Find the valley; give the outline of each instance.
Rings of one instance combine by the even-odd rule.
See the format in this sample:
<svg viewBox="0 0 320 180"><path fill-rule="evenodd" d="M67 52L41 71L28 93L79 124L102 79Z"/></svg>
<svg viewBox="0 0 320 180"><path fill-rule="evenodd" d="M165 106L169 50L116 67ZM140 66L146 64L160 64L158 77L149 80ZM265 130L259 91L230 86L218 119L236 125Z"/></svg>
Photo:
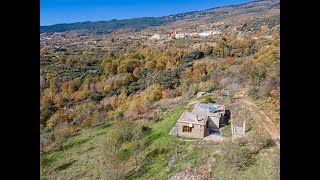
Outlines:
<svg viewBox="0 0 320 180"><path fill-rule="evenodd" d="M74 23L40 27L40 171L41 179L204 179L279 179L280 169L280 0L265 0L238 5L221 7L200 11L155 18L141 18L95 22ZM183 112L194 108L197 103L214 103L224 105L231 115L228 123L219 129L224 141L217 141L168 135ZM231 121L234 126L242 123L246 121L245 135L232 141ZM220 96L224 92L228 92L228 96Z"/></svg>

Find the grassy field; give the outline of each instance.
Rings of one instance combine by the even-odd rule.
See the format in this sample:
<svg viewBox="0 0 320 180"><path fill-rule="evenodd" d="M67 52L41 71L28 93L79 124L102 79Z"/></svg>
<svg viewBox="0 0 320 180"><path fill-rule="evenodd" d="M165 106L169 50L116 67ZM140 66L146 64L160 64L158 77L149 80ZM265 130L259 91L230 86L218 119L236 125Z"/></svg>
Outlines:
<svg viewBox="0 0 320 180"><path fill-rule="evenodd" d="M101 157L103 156L102 151L105 135L112 124L112 122L107 122L95 127L83 130L66 141L63 146L63 150L55 149L42 156L47 160L48 164L43 170L42 179L55 179L59 178L66 179L103 179L103 164ZM140 179L149 179L155 175L157 175L157 179L163 179L167 174L164 170L169 160L170 153L174 151L175 145L177 138L168 135L168 134L172 127L185 109L185 105L178 107L164 116L161 121L154 123L150 125L151 131L146 136L148 146L144 153L148 156L143 163L142 170L131 174L128 178L133 179L139 178Z"/></svg>
<svg viewBox="0 0 320 180"><path fill-rule="evenodd" d="M157 180L167 179L171 176L179 172L187 170L187 169L202 173L209 172L213 172L215 179L272 179L272 175L273 162L271 156L280 148L272 147L268 149L264 149L262 152L255 156L256 162L244 171L233 171L219 160L221 157L221 144L210 142L205 143L200 140L190 141L191 139L167 135L180 116L188 106L185 104L174 108L171 112L167 112L158 122L140 122L146 124L151 129L145 136L147 145L143 152L144 158L140 164L140 168L136 171L132 163L133 157L129 158L128 163L128 173L126 179ZM66 140L63 146L63 150L56 149L46 153L43 157L47 160L48 165L43 169L41 179L106 179L103 162L103 149L107 131L112 127L113 122L106 122L92 128L82 130L72 137ZM227 137L231 136L231 130L229 124L222 129L223 136ZM168 169L168 163L173 156L175 156L174 161Z"/></svg>
<svg viewBox="0 0 320 180"><path fill-rule="evenodd" d="M100 161L102 144L103 143L104 135L108 130L112 123L113 122L108 122L101 125L97 127L90 129L83 130L66 141L63 146L63 150L59 150L57 149L50 151L44 155L48 162L47 168L46 166L43 171L45 175L42 176L42 179L59 179L57 178L66 179L99 179L101 175L102 171L102 161Z"/></svg>
<svg viewBox="0 0 320 180"><path fill-rule="evenodd" d="M150 128L152 129L150 133L146 136L148 147L145 151L147 157L143 163L143 166L140 171L129 176L130 179L166 179L168 176L168 172L165 171L167 165L170 159L170 155L174 153L176 145L178 142L178 138L167 135L176 122L180 116L185 110L185 105L181 105L183 106L178 107L171 112L167 113L162 120L158 122L151 125Z"/></svg>

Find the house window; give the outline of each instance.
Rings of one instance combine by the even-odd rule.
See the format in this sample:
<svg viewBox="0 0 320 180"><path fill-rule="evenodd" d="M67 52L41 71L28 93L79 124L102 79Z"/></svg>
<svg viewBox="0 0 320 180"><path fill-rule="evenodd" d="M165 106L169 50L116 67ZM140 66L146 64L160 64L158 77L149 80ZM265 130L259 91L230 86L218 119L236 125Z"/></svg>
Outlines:
<svg viewBox="0 0 320 180"><path fill-rule="evenodd" d="M188 126L183 126L183 132L191 132L192 130L192 128Z"/></svg>

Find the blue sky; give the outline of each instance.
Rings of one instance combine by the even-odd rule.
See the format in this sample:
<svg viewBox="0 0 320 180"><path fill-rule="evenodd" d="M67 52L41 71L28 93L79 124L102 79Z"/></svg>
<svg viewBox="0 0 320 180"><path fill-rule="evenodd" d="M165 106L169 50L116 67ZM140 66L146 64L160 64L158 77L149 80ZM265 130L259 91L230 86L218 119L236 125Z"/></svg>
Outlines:
<svg viewBox="0 0 320 180"><path fill-rule="evenodd" d="M124 19L140 17L156 17L180 13L202 10L227 5L239 4L254 1L252 0L40 0L40 25L49 25L63 23L67 23L89 21L99 21L115 19Z"/></svg>

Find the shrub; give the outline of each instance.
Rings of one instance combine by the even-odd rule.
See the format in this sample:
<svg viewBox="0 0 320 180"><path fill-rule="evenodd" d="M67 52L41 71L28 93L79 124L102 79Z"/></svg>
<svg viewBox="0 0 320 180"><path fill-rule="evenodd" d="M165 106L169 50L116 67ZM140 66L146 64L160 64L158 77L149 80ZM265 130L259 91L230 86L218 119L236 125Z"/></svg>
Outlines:
<svg viewBox="0 0 320 180"><path fill-rule="evenodd" d="M271 138L271 137L266 134L260 132L258 133L259 132L252 134L249 137L249 141L253 148L252 148L254 153L256 154L261 150L268 147L274 146L275 143L274 142Z"/></svg>
<svg viewBox="0 0 320 180"><path fill-rule="evenodd" d="M75 92L72 96L76 101L80 101L85 99L87 95L86 91L79 91Z"/></svg>
<svg viewBox="0 0 320 180"><path fill-rule="evenodd" d="M118 121L123 120L124 116L124 113L121 111L116 111L112 117L113 120Z"/></svg>
<svg viewBox="0 0 320 180"><path fill-rule="evenodd" d="M104 90L105 91L111 91L112 90L112 86L110 85L105 85Z"/></svg>
<svg viewBox="0 0 320 180"><path fill-rule="evenodd" d="M169 89L166 89L162 91L162 97L163 99L167 99L174 98L174 94L173 90Z"/></svg>
<svg viewBox="0 0 320 180"><path fill-rule="evenodd" d="M78 114L73 118L72 117L72 122L70 123L75 124L81 124L83 121L87 116L88 115L86 111L82 111Z"/></svg>
<svg viewBox="0 0 320 180"><path fill-rule="evenodd" d="M50 108L47 108L43 109L40 113L40 124L45 125L46 125L47 120L50 118L53 112Z"/></svg>
<svg viewBox="0 0 320 180"><path fill-rule="evenodd" d="M124 77L123 84L124 85L128 85L134 81L134 76L130 73L126 73Z"/></svg>
<svg viewBox="0 0 320 180"><path fill-rule="evenodd" d="M64 123L62 124L61 124L55 128L54 133L54 137L55 141L60 148L61 149L63 148L63 144L66 138L67 138L71 135L70 130L70 125L69 125L65 123Z"/></svg>
<svg viewBox="0 0 320 180"><path fill-rule="evenodd" d="M209 103L215 103L215 101L213 101L211 97L207 96L207 98L206 96L204 102L208 104Z"/></svg>
<svg viewBox="0 0 320 180"><path fill-rule="evenodd" d="M143 79L144 78L151 74L152 72L152 71L146 68L142 68L139 73L139 77L140 75Z"/></svg>
<svg viewBox="0 0 320 180"><path fill-rule="evenodd" d="M194 51L190 53L187 57L189 58L196 59L200 59L204 57L204 53L201 51Z"/></svg>
<svg viewBox="0 0 320 180"><path fill-rule="evenodd" d="M133 72L133 76L135 77L139 77L140 72L140 68L138 67L136 67Z"/></svg>
<svg viewBox="0 0 320 180"><path fill-rule="evenodd" d="M58 123L65 120L65 116L60 112L62 111L59 111L57 112L50 117L50 119L46 122L46 126L51 129Z"/></svg>
<svg viewBox="0 0 320 180"><path fill-rule="evenodd" d="M162 86L166 89L168 88L172 89L180 84L179 79L179 75L177 71L162 71L162 72L155 76L154 79L151 80L152 81L154 80L154 83L160 84Z"/></svg>
<svg viewBox="0 0 320 180"><path fill-rule="evenodd" d="M92 126L92 118L89 117L85 119L82 124L85 128L88 128Z"/></svg>
<svg viewBox="0 0 320 180"><path fill-rule="evenodd" d="M149 61L145 63L145 68L148 68L146 69L151 70L155 68L156 64L152 61Z"/></svg>
<svg viewBox="0 0 320 180"><path fill-rule="evenodd" d="M134 82L130 84L127 89L128 91L128 93L129 95L140 90L143 90L144 88L144 84L142 84L139 82Z"/></svg>
<svg viewBox="0 0 320 180"><path fill-rule="evenodd" d="M92 93L89 97L90 100L93 101L101 101L104 97L101 93L95 92L96 93Z"/></svg>
<svg viewBox="0 0 320 180"><path fill-rule="evenodd" d="M255 163L255 160L253 156L254 155L252 151L249 148L240 146L238 143L226 142L228 143L224 143L222 149L222 161L232 170L244 170Z"/></svg>
<svg viewBox="0 0 320 180"><path fill-rule="evenodd" d="M43 152L47 146L48 146L52 143L53 143L54 138L53 133L53 131L47 128L43 128L40 132L40 151Z"/></svg>
<svg viewBox="0 0 320 180"><path fill-rule="evenodd" d="M124 179L126 172L125 163L126 163L120 148L121 148L122 144L124 141L123 134L123 130L127 130L124 125L127 125L125 124L117 121L107 133L106 136L106 140L104 152L105 162L105 168L108 179Z"/></svg>
<svg viewBox="0 0 320 180"><path fill-rule="evenodd" d="M212 46L207 46L204 51L205 55L211 55L214 51L214 47Z"/></svg>
<svg viewBox="0 0 320 180"><path fill-rule="evenodd" d="M186 64L196 59L200 59L204 57L204 53L200 51L194 51L192 52L183 58L181 60L181 64Z"/></svg>
<svg viewBox="0 0 320 180"><path fill-rule="evenodd" d="M213 84L213 85L206 89L205 92L210 93L218 89L218 88L217 84Z"/></svg>
<svg viewBox="0 0 320 180"><path fill-rule="evenodd" d="M117 121L107 133L106 138L105 151L104 151L106 163L105 162L106 168L106 174L109 178L107 179L124 179L128 169L126 165L127 162L126 159L128 155L122 148L123 143L129 141L129 151L135 159L135 165L137 166L141 159L142 159L141 154L145 146L143 126L137 124L129 121Z"/></svg>
<svg viewBox="0 0 320 180"><path fill-rule="evenodd" d="M208 66L207 66L206 70L207 72L211 72L217 68L217 63L213 61L212 60Z"/></svg>

